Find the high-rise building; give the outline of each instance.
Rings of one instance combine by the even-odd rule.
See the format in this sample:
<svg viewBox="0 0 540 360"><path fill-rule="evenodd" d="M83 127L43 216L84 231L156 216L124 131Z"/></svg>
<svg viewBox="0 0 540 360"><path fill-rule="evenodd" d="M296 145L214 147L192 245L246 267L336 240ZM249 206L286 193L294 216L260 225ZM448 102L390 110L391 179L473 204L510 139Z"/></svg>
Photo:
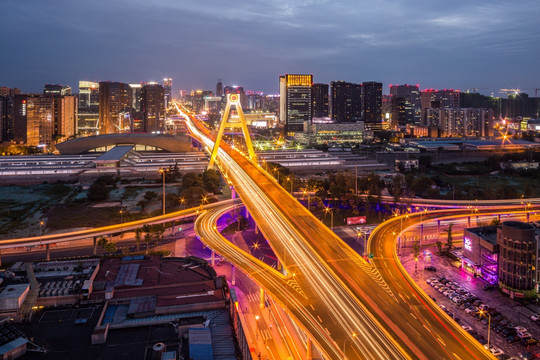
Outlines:
<svg viewBox="0 0 540 360"><path fill-rule="evenodd" d="M120 116L120 112L130 111L132 103L132 90L128 84L116 82L99 82L99 134L117 133L123 131L125 125L123 120Z"/></svg>
<svg viewBox="0 0 540 360"><path fill-rule="evenodd" d="M362 85L340 81L334 81L330 83L331 99L330 103L331 109L331 116L334 122L348 122L359 121L361 118L361 102L362 96L361 92Z"/></svg>
<svg viewBox="0 0 540 360"><path fill-rule="evenodd" d="M471 108L430 108L424 110L426 118L426 126L436 126L439 130L440 136L447 137L464 137L493 136L494 117L494 113L492 109Z"/></svg>
<svg viewBox="0 0 540 360"><path fill-rule="evenodd" d="M406 127L410 120L407 116L407 101L404 97L398 96L390 96L390 125L393 129L402 128Z"/></svg>
<svg viewBox="0 0 540 360"><path fill-rule="evenodd" d="M164 105L166 110L169 106L170 102L172 98L172 87L173 83L172 82L172 78L165 78L163 79L164 99Z"/></svg>
<svg viewBox="0 0 540 360"><path fill-rule="evenodd" d="M131 96L132 102L131 107L133 111L140 112L141 110L141 92L143 84L139 84L133 83L134 84L129 84L129 85L131 89Z"/></svg>
<svg viewBox="0 0 540 360"><path fill-rule="evenodd" d="M46 95L60 96L71 95L72 93L71 87L66 85L52 84L46 84L45 86L44 84L43 94Z"/></svg>
<svg viewBox="0 0 540 360"><path fill-rule="evenodd" d="M94 82L86 81L79 81L79 92L77 126L77 131L84 135L94 135L98 133L99 115L99 84Z"/></svg>
<svg viewBox="0 0 540 360"><path fill-rule="evenodd" d="M297 74L280 75L280 123L284 124L285 128L285 134L290 135L296 132L302 132L304 128L304 122L311 123L312 117L312 93L313 75Z"/></svg>
<svg viewBox="0 0 540 360"><path fill-rule="evenodd" d="M414 124L419 125L421 120L421 108L420 93L418 85L411 85L405 84L403 85L390 85L390 95L394 97L401 97L404 101L404 120L405 124Z"/></svg>
<svg viewBox="0 0 540 360"><path fill-rule="evenodd" d="M323 118L329 116L329 85L321 83L315 83L312 87L312 106L313 118Z"/></svg>
<svg viewBox="0 0 540 360"><path fill-rule="evenodd" d="M218 79L218 81L216 85L216 96L223 96L223 87L222 80L220 79Z"/></svg>
<svg viewBox="0 0 540 360"><path fill-rule="evenodd" d="M44 148L48 148L53 142L54 114L55 108L55 101L54 97L41 95L31 95L23 94L14 96L13 119L13 137L15 141L31 146L36 146Z"/></svg>
<svg viewBox="0 0 540 360"><path fill-rule="evenodd" d="M8 96L13 97L13 96L21 93L20 89L18 88L0 87L0 96Z"/></svg>
<svg viewBox="0 0 540 360"><path fill-rule="evenodd" d="M53 134L57 139L64 138L69 138L77 133L77 97L73 95L68 95L64 96L54 96L54 111Z"/></svg>
<svg viewBox="0 0 540 360"><path fill-rule="evenodd" d="M149 132L163 132L165 128L165 106L164 87L158 84L150 84L152 83L142 86L141 95L141 107L144 119L144 131Z"/></svg>
<svg viewBox="0 0 540 360"><path fill-rule="evenodd" d="M12 131L13 121L13 96L0 96L0 142L10 141L13 137Z"/></svg>
<svg viewBox="0 0 540 360"><path fill-rule="evenodd" d="M362 82L362 117L364 121L365 128L371 130L382 130L382 83L376 82Z"/></svg>

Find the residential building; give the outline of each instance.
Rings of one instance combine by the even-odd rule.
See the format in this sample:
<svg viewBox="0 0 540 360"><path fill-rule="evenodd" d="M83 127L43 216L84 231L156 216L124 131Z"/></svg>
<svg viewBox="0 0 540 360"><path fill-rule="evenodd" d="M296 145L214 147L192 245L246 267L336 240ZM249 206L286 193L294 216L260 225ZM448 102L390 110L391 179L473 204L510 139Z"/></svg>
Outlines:
<svg viewBox="0 0 540 360"><path fill-rule="evenodd" d="M362 85L340 81L334 81L330 83L331 91L331 116L334 122L353 122L361 120L362 112L361 114Z"/></svg>
<svg viewBox="0 0 540 360"><path fill-rule="evenodd" d="M382 130L382 83L370 81L372 82L362 82L361 92L362 96L361 101L362 117L366 130Z"/></svg>
<svg viewBox="0 0 540 360"><path fill-rule="evenodd" d="M66 85L52 84L46 84L45 86L44 84L43 94L46 95L60 96L71 95L71 87Z"/></svg>
<svg viewBox="0 0 540 360"><path fill-rule="evenodd" d="M132 101L132 90L128 84L117 82L99 82L99 134L117 133L122 131L125 127L120 116L121 112L129 111L131 109Z"/></svg>
<svg viewBox="0 0 540 360"><path fill-rule="evenodd" d="M144 119L144 131L149 132L163 132L165 127L165 106L164 87L155 83L150 83L143 86L141 92L141 108Z"/></svg>
<svg viewBox="0 0 540 360"><path fill-rule="evenodd" d="M390 85L390 93L391 97L398 97L403 99L403 114L401 115L401 119L404 124L420 124L421 116L421 108L420 93L418 85L411 85L406 84L402 85ZM400 123L399 119L396 123Z"/></svg>

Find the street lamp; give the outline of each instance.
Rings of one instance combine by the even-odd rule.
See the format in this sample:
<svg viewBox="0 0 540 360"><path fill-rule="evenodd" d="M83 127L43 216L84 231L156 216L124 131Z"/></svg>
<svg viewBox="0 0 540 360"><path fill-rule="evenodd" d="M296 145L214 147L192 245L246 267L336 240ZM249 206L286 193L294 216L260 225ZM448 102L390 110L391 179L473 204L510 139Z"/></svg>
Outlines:
<svg viewBox="0 0 540 360"><path fill-rule="evenodd" d="M277 172L277 181L279 185L279 177L280 173L278 168L276 167L275 167L271 170Z"/></svg>
<svg viewBox="0 0 540 360"><path fill-rule="evenodd" d="M202 196L201 203L200 208L201 206L201 210L203 209L203 205L208 202L207 197L208 196Z"/></svg>
<svg viewBox="0 0 540 360"><path fill-rule="evenodd" d="M307 194L308 202L308 211L310 211L310 196L309 192L305 189L303 190L304 198Z"/></svg>
<svg viewBox="0 0 540 360"><path fill-rule="evenodd" d="M184 205L183 206L184 211L185 209L185 205L186 207L185 202L185 198L181 197L183 198L180 198L180 204Z"/></svg>
<svg viewBox="0 0 540 360"><path fill-rule="evenodd" d="M120 208L119 212L121 219L121 231L120 238L124 237L123 236L123 210L121 209Z"/></svg>
<svg viewBox="0 0 540 360"><path fill-rule="evenodd" d="M291 196L293 192L293 182L291 177L289 175L286 179L290 184L291 191L290 189Z"/></svg>
<svg viewBox="0 0 540 360"><path fill-rule="evenodd" d="M169 171L169 169L165 168L160 168L159 171L162 175L163 180L162 183L163 187L162 194L162 211L164 216L166 211L165 208L165 173Z"/></svg>
<svg viewBox="0 0 540 360"><path fill-rule="evenodd" d="M332 211L329 207L325 207L325 213L326 215L329 211L331 214L331 228L333 231L333 209Z"/></svg>
<svg viewBox="0 0 540 360"><path fill-rule="evenodd" d="M479 313L484 316L487 314L488 318L488 333L487 344L489 350L490 340L490 332L491 328L490 326L491 320L491 316L489 312L482 310L480 310Z"/></svg>
<svg viewBox="0 0 540 360"><path fill-rule="evenodd" d="M343 346L343 350L344 358L345 360L345 348L347 340L349 340L353 339L357 336L356 332L354 332L349 336L351 337L347 337L344 341Z"/></svg>
<svg viewBox="0 0 540 360"><path fill-rule="evenodd" d="M43 232L44 222L42 219L40 222L40 244L41 244Z"/></svg>

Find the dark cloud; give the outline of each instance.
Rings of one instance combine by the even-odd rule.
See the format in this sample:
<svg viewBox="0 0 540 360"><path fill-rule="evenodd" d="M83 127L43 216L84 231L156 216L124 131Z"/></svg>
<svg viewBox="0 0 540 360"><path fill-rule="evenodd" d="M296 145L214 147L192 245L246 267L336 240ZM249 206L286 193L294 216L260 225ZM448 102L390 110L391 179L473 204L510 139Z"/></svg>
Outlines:
<svg viewBox="0 0 540 360"><path fill-rule="evenodd" d="M62 0L8 0L2 4L3 20L0 25L5 52L0 57L1 85L21 87L24 91L39 91L44 83L57 82L76 86L79 79L134 82L158 80L165 76L173 77L176 89L212 88L219 77L227 84L237 84L249 89L278 92L278 74L300 72L313 73L317 83L335 80L362 81L377 80L386 83L420 83L421 87L446 88L482 88L486 91L503 87L536 88L540 72L537 63L540 52L540 33L535 29L540 8L539 0L523 0L518 3L494 0L488 2L454 1L327 0L253 0L244 2L155 0L138 0L77 2Z"/></svg>

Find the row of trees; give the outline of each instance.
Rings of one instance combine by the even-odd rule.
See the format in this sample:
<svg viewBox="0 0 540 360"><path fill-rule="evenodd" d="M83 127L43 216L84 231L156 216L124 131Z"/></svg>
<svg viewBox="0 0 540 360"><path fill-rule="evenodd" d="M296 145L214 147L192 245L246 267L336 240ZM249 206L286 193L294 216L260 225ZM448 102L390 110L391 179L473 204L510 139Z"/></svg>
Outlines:
<svg viewBox="0 0 540 360"><path fill-rule="evenodd" d="M148 253L148 249L152 243L157 247L160 241L164 240L165 224L157 224L155 225L145 225L141 228L137 228L135 231L136 251L140 253L140 246L143 241L147 244L146 248L146 252ZM97 245L102 248L105 252L109 253L113 253L117 251L117 247L116 243L106 237L102 237L97 241Z"/></svg>

